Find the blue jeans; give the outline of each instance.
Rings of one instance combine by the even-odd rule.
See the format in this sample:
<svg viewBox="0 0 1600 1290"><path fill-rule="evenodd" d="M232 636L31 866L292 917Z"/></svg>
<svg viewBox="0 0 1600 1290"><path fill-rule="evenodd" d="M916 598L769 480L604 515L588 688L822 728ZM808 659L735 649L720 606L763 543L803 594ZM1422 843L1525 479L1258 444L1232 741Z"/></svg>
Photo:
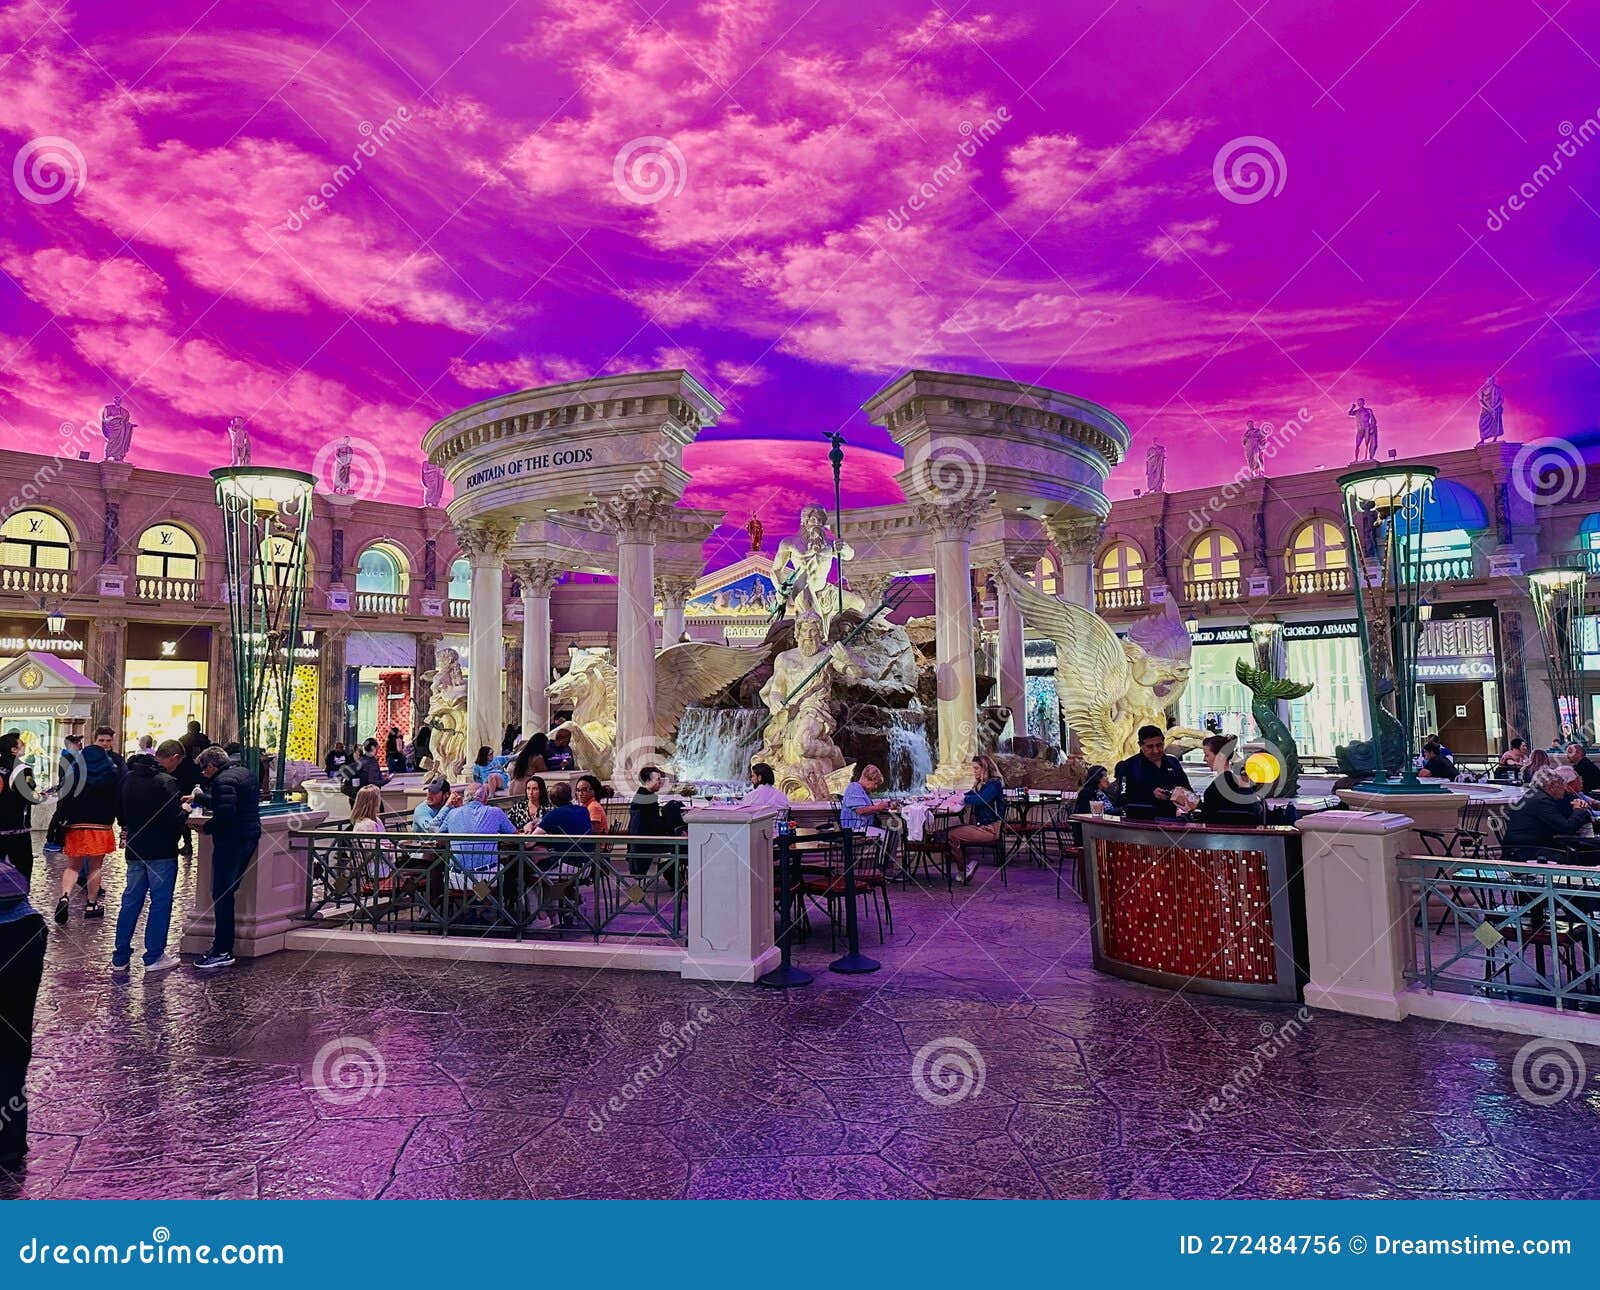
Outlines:
<svg viewBox="0 0 1600 1290"><path fill-rule="evenodd" d="M145 952L143 961L147 965L162 957L166 950L173 903L178 864L177 858L150 860L130 858L126 862L127 871L121 905L117 920L113 964L120 967L128 965L131 959L133 935L147 896L150 906L145 928Z"/></svg>

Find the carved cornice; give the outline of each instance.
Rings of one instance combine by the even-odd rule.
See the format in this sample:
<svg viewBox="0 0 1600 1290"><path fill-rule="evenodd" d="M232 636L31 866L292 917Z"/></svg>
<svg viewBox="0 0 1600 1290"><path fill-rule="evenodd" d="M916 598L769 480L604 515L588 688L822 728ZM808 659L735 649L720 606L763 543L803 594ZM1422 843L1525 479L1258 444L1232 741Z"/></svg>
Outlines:
<svg viewBox="0 0 1600 1290"><path fill-rule="evenodd" d="M565 571L558 563L547 560L518 561L509 566L512 574L517 578L523 598L547 598L560 575Z"/></svg>
<svg viewBox="0 0 1600 1290"><path fill-rule="evenodd" d="M462 551L472 560L502 560L515 534L515 527L487 520L470 520L452 523L452 528Z"/></svg>

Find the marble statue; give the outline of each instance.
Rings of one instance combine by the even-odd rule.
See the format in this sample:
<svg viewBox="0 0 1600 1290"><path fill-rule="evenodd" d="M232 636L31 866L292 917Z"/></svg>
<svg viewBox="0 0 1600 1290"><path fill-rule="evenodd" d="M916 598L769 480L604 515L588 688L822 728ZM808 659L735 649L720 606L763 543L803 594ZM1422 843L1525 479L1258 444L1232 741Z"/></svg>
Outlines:
<svg viewBox="0 0 1600 1290"><path fill-rule="evenodd" d="M249 433L245 419L235 415L230 419L227 428L231 457L230 464L235 467L251 465L251 449Z"/></svg>
<svg viewBox="0 0 1600 1290"><path fill-rule="evenodd" d="M1365 397L1358 397L1349 410L1348 415L1356 419L1355 455L1352 462L1376 462L1378 450L1378 424L1374 411L1366 405Z"/></svg>
<svg viewBox="0 0 1600 1290"><path fill-rule="evenodd" d="M828 581L835 555L828 536L826 512L821 506L811 505L802 508L799 534L780 540L772 561L770 576L781 602L799 618L809 614L820 619L825 637L840 603L838 589ZM841 606L863 614L867 612L864 599L857 593L845 590ZM855 554L848 543L839 544L839 558L846 561Z"/></svg>
<svg viewBox="0 0 1600 1290"><path fill-rule="evenodd" d="M750 540L749 554L756 554L761 551L764 534L764 526L759 517L752 515L746 524L746 530Z"/></svg>
<svg viewBox="0 0 1600 1290"><path fill-rule="evenodd" d="M552 706L572 707L572 719L555 728L568 730L578 766L607 780L614 772L618 690L616 666L603 651L574 650L568 671L545 690ZM671 745L684 710L692 703L701 702L751 671L766 659L763 650L691 641L670 645L656 655L656 744L665 751Z"/></svg>
<svg viewBox="0 0 1600 1290"><path fill-rule="evenodd" d="M429 743L433 771L453 781L464 775L468 759L467 744L467 687L458 652L452 647L442 647L437 650L435 670L425 674L423 680L429 684L431 696L426 722L431 732Z"/></svg>
<svg viewBox="0 0 1600 1290"><path fill-rule="evenodd" d="M425 458L421 466L422 488L422 498L421 505L425 508L437 508L440 504L446 479L442 469Z"/></svg>
<svg viewBox="0 0 1600 1290"><path fill-rule="evenodd" d="M1086 761L1110 766L1138 752L1137 730L1146 723L1166 730L1169 751L1177 755L1200 742L1207 732L1168 724L1168 714L1176 706L1190 676L1192 645L1172 600L1165 602L1160 612L1134 622L1123 640L1101 617L1077 605L1040 592L1007 565L997 568L1027 625L1055 642L1057 658L1056 684L1063 718L1079 738Z"/></svg>
<svg viewBox="0 0 1600 1290"><path fill-rule="evenodd" d="M846 758L833 740L836 724L832 711L832 694L836 680L858 680L865 671L841 644L828 645L821 617L807 612L796 620L794 647L777 655L773 672L759 694L771 716L765 728L761 759L773 766L778 785L793 799L826 800L829 794L828 777L842 767ZM826 658L828 662L810 681L805 680Z"/></svg>
<svg viewBox="0 0 1600 1290"><path fill-rule="evenodd" d="M123 407L122 396L118 395L102 409L101 422L101 432L105 442L104 460L112 462L123 462L131 446L132 436L135 426L127 409Z"/></svg>
<svg viewBox="0 0 1600 1290"><path fill-rule="evenodd" d="M353 492L350 482L354 449L349 437L345 436L336 443L332 475L333 493L339 496L350 496Z"/></svg>
<svg viewBox="0 0 1600 1290"><path fill-rule="evenodd" d="M1504 406L1504 395L1496 377L1491 375L1480 390L1479 443L1500 441L1504 434L1503 414Z"/></svg>
<svg viewBox="0 0 1600 1290"><path fill-rule="evenodd" d="M1164 489L1166 450L1164 446L1158 441L1152 443L1145 453L1146 491L1150 493L1161 493Z"/></svg>
<svg viewBox="0 0 1600 1290"><path fill-rule="evenodd" d="M1266 430L1253 419L1249 419L1241 441L1245 451L1247 476L1251 478L1260 478L1266 473L1263 456L1268 435Z"/></svg>

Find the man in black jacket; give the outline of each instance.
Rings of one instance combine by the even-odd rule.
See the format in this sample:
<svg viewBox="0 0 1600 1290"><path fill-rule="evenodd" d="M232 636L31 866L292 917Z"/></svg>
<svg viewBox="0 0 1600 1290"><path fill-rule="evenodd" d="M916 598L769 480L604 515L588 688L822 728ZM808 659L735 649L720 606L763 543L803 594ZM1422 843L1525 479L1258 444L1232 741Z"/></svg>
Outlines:
<svg viewBox="0 0 1600 1290"><path fill-rule="evenodd" d="M19 731L12 730L0 735L0 860L8 861L26 878L31 879L34 861L31 842L31 806L38 798L37 788L31 769L21 757L22 737Z"/></svg>
<svg viewBox="0 0 1600 1290"><path fill-rule="evenodd" d="M1532 862L1541 860L1568 861L1568 847L1588 821L1588 811L1577 811L1568 797L1566 784L1558 768L1546 766L1536 771L1528 790L1507 816L1502 847L1502 858L1515 862Z"/></svg>
<svg viewBox="0 0 1600 1290"><path fill-rule="evenodd" d="M172 777L176 783L180 798L191 799L198 787L200 780L198 767L179 740L164 740L156 749L154 755L162 770ZM179 838L179 857L193 858L193 833L185 826Z"/></svg>
<svg viewBox="0 0 1600 1290"><path fill-rule="evenodd" d="M235 895L261 838L259 781L240 760L232 758L222 747L210 746L196 760L202 780L200 792L209 815L201 827L212 839L211 895L215 925L212 949L196 959L195 967L208 971L234 965Z"/></svg>
<svg viewBox="0 0 1600 1290"><path fill-rule="evenodd" d="M1576 770L1580 778L1583 791L1587 793L1600 792L1600 767L1589 757L1585 745L1578 743L1571 743L1565 750L1566 761Z"/></svg>
<svg viewBox="0 0 1600 1290"><path fill-rule="evenodd" d="M178 782L163 770L154 754L137 754L129 759L121 787L117 816L126 863L126 879L116 930L111 971L120 978L127 975L131 961L133 935L148 895L149 909L145 928L143 966L147 975L163 972L179 965L180 959L166 952L177 873L179 838L188 828ZM181 760L181 747L172 741L161 746L176 748Z"/></svg>
<svg viewBox="0 0 1600 1290"><path fill-rule="evenodd" d="M1174 818L1178 812L1173 799L1174 789L1189 790L1191 784L1178 758L1165 753L1164 732L1154 725L1145 725L1138 730L1139 753L1118 763L1113 773L1119 787L1121 801L1130 818Z"/></svg>
<svg viewBox="0 0 1600 1290"><path fill-rule="evenodd" d="M202 731L201 723L197 720L190 719L187 724L186 732L179 741L186 757L191 762L197 759L200 752L210 745L211 741Z"/></svg>

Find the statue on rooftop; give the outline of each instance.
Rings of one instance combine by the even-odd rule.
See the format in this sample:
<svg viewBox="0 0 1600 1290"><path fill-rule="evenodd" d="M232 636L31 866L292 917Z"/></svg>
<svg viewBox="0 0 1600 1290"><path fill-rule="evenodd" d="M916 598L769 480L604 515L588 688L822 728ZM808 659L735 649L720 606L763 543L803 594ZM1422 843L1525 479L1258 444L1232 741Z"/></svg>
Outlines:
<svg viewBox="0 0 1600 1290"><path fill-rule="evenodd" d="M835 553L828 536L826 511L819 505L802 507L799 534L780 540L771 564L770 578L783 605L799 618L811 613L820 619L825 636L837 610L841 607L838 591L829 581ZM866 615L865 601L859 594L847 590L843 593L842 607ZM849 544L841 542L838 548L839 559L844 562L855 554Z"/></svg>
<svg viewBox="0 0 1600 1290"><path fill-rule="evenodd" d="M110 462L123 462L131 446L132 434L135 427L128 410L123 407L122 396L118 395L102 409L101 422L101 432L105 442L104 460Z"/></svg>
<svg viewBox="0 0 1600 1290"><path fill-rule="evenodd" d="M1266 429L1258 424L1254 419L1250 419L1242 436L1242 442L1245 452L1247 474L1249 478L1261 478L1265 473L1263 455L1268 436Z"/></svg>
<svg viewBox="0 0 1600 1290"><path fill-rule="evenodd" d="M1149 493L1158 493L1164 491L1166 448L1157 440L1151 444L1145 455L1146 488Z"/></svg>
<svg viewBox="0 0 1600 1290"><path fill-rule="evenodd" d="M761 551L764 534L764 525L758 516L752 515L747 522L746 529L750 542L749 554L756 554Z"/></svg>
<svg viewBox="0 0 1600 1290"><path fill-rule="evenodd" d="M1378 450L1378 424L1374 411L1368 407L1364 397L1358 397L1349 410L1348 415L1356 419L1356 431L1354 463L1376 461Z"/></svg>
<svg viewBox="0 0 1600 1290"><path fill-rule="evenodd" d="M350 438L346 435L336 442L332 475L333 493L337 496L349 496L353 494L351 483L352 462L354 451Z"/></svg>
<svg viewBox="0 0 1600 1290"><path fill-rule="evenodd" d="M1480 390L1479 444L1501 440L1504 434L1503 414L1504 406L1504 395L1496 377L1491 375Z"/></svg>
<svg viewBox="0 0 1600 1290"><path fill-rule="evenodd" d="M227 432L229 441L232 466L247 466L251 464L251 447L249 433L245 419L239 416L233 416L228 423Z"/></svg>
<svg viewBox="0 0 1600 1290"><path fill-rule="evenodd" d="M430 460L424 459L421 466L422 490L422 498L421 505L426 508L437 508L440 504L445 483L444 471Z"/></svg>

